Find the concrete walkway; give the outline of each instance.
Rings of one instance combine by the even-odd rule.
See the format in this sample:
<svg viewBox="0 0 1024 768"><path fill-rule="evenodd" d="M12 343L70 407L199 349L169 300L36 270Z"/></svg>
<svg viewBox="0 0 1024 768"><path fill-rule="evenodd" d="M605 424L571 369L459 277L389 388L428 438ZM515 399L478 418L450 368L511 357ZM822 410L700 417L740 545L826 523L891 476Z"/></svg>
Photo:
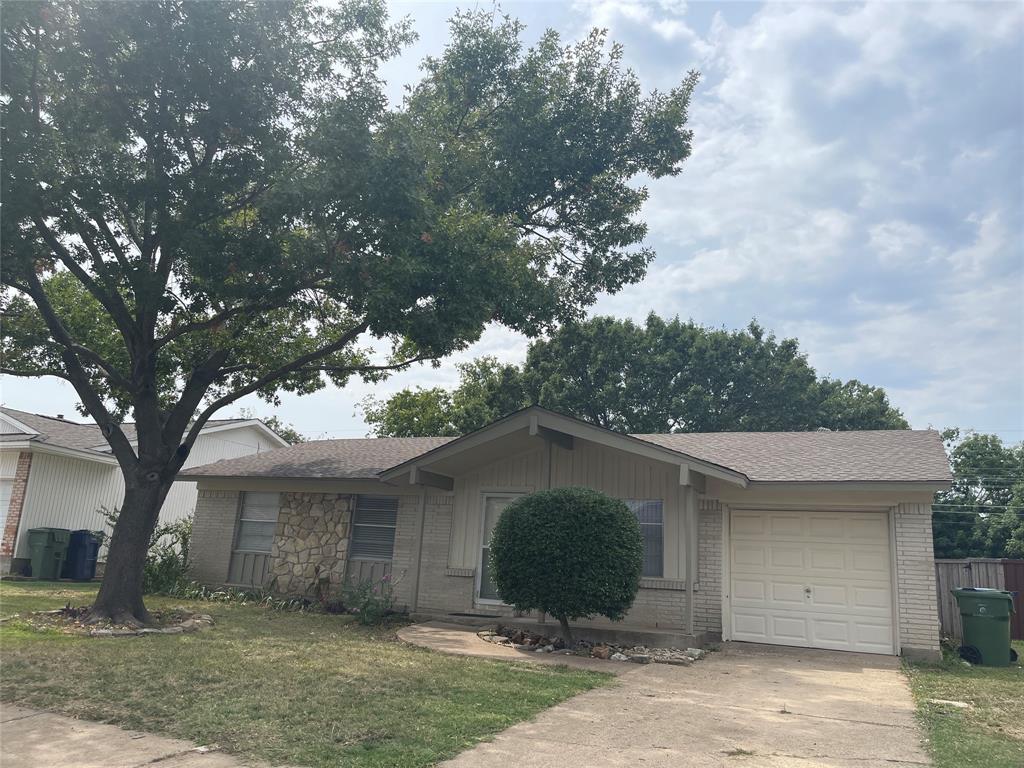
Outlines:
<svg viewBox="0 0 1024 768"><path fill-rule="evenodd" d="M206 750L189 742L121 729L115 726L79 720L51 713L3 703L0 707L0 765L6 768L135 768L156 764L163 768L242 768L243 764L230 756L213 750Z"/></svg>
<svg viewBox="0 0 1024 768"><path fill-rule="evenodd" d="M563 654L539 653L519 650L506 646L494 644L481 639L477 634L478 628L461 624L432 621L409 625L396 632L400 639L413 645L448 654L512 661L559 665L617 674L637 670L639 665L628 662L615 662Z"/></svg>
<svg viewBox="0 0 1024 768"><path fill-rule="evenodd" d="M922 747L909 689L896 658L809 650L727 644L725 649L690 667L620 664L631 669L612 685L583 694L509 729L446 763L449 768L512 764L518 768L561 768L568 765L607 768L642 766L646 768L892 768L931 765Z"/></svg>

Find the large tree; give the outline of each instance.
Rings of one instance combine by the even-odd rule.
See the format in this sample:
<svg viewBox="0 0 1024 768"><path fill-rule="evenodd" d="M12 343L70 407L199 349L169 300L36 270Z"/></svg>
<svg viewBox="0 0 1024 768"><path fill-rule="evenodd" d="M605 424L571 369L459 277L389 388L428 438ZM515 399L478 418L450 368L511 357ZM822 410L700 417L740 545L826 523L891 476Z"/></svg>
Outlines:
<svg viewBox="0 0 1024 768"><path fill-rule="evenodd" d="M651 313L644 325L605 316L566 325L530 345L525 363L520 367L485 358L460 366L460 385L451 392L438 388L401 391L386 401L369 400L364 413L377 434L399 436L466 433L528 404L539 404L615 430L633 433L835 429L900 429L908 426L901 413L890 404L884 390L858 382L819 378L794 339L778 339L755 323L735 332L675 320L665 320Z"/></svg>
<svg viewBox="0 0 1024 768"><path fill-rule="evenodd" d="M1024 559L1024 442L1008 446L996 435L973 433L962 435L959 429L951 429L944 432L953 478L952 488L936 494L933 509L933 535L936 558L1002 557Z"/></svg>
<svg viewBox="0 0 1024 768"><path fill-rule="evenodd" d="M489 321L534 334L577 316L597 295L640 279L652 257L638 213L648 193L632 179L677 174L691 147L685 116L696 75L669 92L644 94L635 75L622 67L622 51L596 32L569 46L550 30L527 50L519 23L487 12L456 15L444 54L424 61L422 78L396 107L385 96L378 66L412 38L408 23L390 24L382 0L239 2L52 2L5 4L2 22L4 373L22 376L54 376L69 381L108 441L124 476L125 496L92 617L145 622L141 577L147 544L166 494L203 425L214 413L251 393L273 402L281 389L304 394L358 376L372 378L419 360L434 360L473 342ZM137 443L130 442L121 425L128 415L135 421Z"/></svg>

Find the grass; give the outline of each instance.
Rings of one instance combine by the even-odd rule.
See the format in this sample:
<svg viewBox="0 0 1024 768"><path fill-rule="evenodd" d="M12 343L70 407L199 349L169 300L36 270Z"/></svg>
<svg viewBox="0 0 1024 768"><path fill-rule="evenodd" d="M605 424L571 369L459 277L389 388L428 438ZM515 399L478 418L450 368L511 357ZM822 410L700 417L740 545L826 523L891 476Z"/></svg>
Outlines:
<svg viewBox="0 0 1024 768"><path fill-rule="evenodd" d="M913 664L906 667L917 706L918 716L925 729L936 768L1021 768L1024 764L1024 668L1019 663L1008 668L966 667L954 654L948 654L941 664ZM968 703L969 708L930 703L933 698ZM1024 643L1014 641L1019 656L1024 657Z"/></svg>
<svg viewBox="0 0 1024 768"><path fill-rule="evenodd" d="M216 745L239 756L304 766L387 766L397 768L432 765L558 702L610 681L612 676L583 670L452 657L408 646L396 639L393 629L363 628L344 616L275 612L257 607L218 603L194 603L192 608L211 614L217 623L210 631L190 635L117 638L92 638L37 631L14 619L0 624L0 653L3 663L0 699L135 729ZM0 615L89 603L96 589L92 585L0 581ZM178 599L151 598L146 602L153 608L188 604Z"/></svg>

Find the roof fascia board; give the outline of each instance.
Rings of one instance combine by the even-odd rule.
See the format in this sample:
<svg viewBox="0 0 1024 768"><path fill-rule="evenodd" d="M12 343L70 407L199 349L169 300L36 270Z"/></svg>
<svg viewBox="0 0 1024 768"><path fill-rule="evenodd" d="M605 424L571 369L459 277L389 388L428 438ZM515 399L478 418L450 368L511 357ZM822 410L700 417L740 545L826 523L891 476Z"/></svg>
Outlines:
<svg viewBox="0 0 1024 768"><path fill-rule="evenodd" d="M624 435L536 406L530 406L475 432L471 433L395 466L381 473L380 477L385 480L397 478L408 472L410 467L428 465L433 461L465 451L525 428L533 434L539 434L542 428L591 441L604 446L676 465L687 463L695 470L701 473L741 487L746 487L749 479L743 474L628 435Z"/></svg>
<svg viewBox="0 0 1024 768"><path fill-rule="evenodd" d="M948 490L951 486L951 481L881 481L860 480L856 481L750 481L748 488L752 490L767 488L785 489L786 488L828 491L842 490L853 491L901 491L916 492L920 491L933 492Z"/></svg>
<svg viewBox="0 0 1024 768"><path fill-rule="evenodd" d="M31 441L30 446L33 452L43 453L95 462L107 465L117 466L118 462L112 455L99 452L92 449L77 449L60 446L38 441Z"/></svg>
<svg viewBox="0 0 1024 768"><path fill-rule="evenodd" d="M39 435L39 432L13 417L1 411L0 412L0 420L1 420L20 431L19 432L30 435Z"/></svg>

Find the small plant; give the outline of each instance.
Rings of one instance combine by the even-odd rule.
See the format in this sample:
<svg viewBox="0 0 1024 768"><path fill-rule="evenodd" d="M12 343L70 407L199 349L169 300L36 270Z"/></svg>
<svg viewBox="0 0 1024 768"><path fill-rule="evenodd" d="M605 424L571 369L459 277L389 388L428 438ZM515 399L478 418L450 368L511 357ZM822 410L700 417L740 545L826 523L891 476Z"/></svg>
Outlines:
<svg viewBox="0 0 1024 768"><path fill-rule="evenodd" d="M143 575L143 590L145 594L173 594L188 583L187 577L193 521L192 515L174 522L157 525L150 538ZM120 514L118 509L110 510L102 506L98 511L112 531ZM103 538L109 538L104 531Z"/></svg>
<svg viewBox="0 0 1024 768"><path fill-rule="evenodd" d="M386 575L378 581L369 579L356 582L350 581L345 584L342 593L342 602L347 610L354 615L362 625L378 625L388 616L394 613L394 606L395 602L394 591L395 582L390 575Z"/></svg>

